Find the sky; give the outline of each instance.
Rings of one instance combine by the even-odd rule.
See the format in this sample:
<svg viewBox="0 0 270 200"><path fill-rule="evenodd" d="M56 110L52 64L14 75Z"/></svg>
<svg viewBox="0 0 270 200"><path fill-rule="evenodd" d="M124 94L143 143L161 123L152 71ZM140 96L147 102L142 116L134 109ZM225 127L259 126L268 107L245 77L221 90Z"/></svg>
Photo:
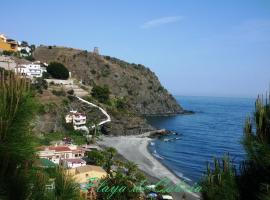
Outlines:
<svg viewBox="0 0 270 200"><path fill-rule="evenodd" d="M206 0L202 1L192 0L104 0L48 0L44 1L30 0L19 1L11 0L5 0L1 2L0 23L0 32L14 39L27 41L34 44L55 45L72 47L92 51L95 46L99 47L101 54L117 57L126 61L145 65L155 72L164 86L175 95L212 96L255 97L260 93L264 93L268 90L270 81L270 0Z"/></svg>

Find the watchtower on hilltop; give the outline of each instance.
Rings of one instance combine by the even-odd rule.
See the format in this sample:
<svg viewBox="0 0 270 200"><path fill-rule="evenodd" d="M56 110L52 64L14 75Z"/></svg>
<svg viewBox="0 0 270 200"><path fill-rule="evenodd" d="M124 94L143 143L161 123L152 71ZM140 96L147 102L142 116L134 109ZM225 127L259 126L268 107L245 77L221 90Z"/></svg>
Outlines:
<svg viewBox="0 0 270 200"><path fill-rule="evenodd" d="M94 47L93 53L99 55L99 48L98 47Z"/></svg>

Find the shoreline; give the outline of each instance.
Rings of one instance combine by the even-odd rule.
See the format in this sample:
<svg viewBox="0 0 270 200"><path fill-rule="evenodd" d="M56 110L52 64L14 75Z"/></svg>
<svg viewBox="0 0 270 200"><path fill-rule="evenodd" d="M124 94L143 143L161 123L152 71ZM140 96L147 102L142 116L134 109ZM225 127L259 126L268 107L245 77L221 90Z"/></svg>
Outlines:
<svg viewBox="0 0 270 200"><path fill-rule="evenodd" d="M137 164L139 169L145 173L150 177L159 180L165 177L167 178L175 185L180 183L187 186L189 185L182 180L171 170L152 155L149 149L150 142L155 141L151 138L149 138L150 133L145 133L140 135L120 136L103 136L102 140L97 142L100 145L110 147L117 149L118 153L126 159L132 161ZM187 196L186 200L193 200L200 199L198 193L185 192L186 196ZM173 197L180 200L184 192L179 193L172 193Z"/></svg>

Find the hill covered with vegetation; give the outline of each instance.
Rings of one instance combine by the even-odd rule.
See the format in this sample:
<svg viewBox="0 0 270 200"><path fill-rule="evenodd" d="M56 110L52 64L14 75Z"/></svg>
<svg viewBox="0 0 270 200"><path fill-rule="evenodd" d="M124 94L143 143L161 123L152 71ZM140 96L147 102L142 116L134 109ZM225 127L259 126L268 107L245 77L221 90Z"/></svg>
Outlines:
<svg viewBox="0 0 270 200"><path fill-rule="evenodd" d="M48 63L57 62L64 64L71 73L73 78L80 80L84 84L92 87L96 85L103 87L107 87L110 92L110 97L113 98L124 99L126 104L129 108L131 110L140 115L167 115L183 113L184 111L171 94L162 86L157 77L150 69L138 64L133 64L108 56L103 56L81 50L61 47L41 46L36 48L34 55L35 59Z"/></svg>

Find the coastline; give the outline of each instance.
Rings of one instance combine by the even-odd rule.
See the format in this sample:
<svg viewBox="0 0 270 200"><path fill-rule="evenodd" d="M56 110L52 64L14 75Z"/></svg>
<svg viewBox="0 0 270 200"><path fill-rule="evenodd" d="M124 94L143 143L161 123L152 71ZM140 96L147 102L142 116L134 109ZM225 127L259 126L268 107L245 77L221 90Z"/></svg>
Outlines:
<svg viewBox="0 0 270 200"><path fill-rule="evenodd" d="M148 148L149 144L154 140L151 138L149 138L149 132L140 135L118 136L103 136L102 140L97 142L100 145L110 147L117 149L118 153L126 159L132 161L137 164L139 169L145 173L149 177L153 177L149 179L155 179L160 180L165 177L169 179L174 185L179 184L188 185L163 164L152 155ZM193 200L200 199L198 194L196 193L185 192L187 200ZM173 197L180 200L184 192L179 193L172 193Z"/></svg>

